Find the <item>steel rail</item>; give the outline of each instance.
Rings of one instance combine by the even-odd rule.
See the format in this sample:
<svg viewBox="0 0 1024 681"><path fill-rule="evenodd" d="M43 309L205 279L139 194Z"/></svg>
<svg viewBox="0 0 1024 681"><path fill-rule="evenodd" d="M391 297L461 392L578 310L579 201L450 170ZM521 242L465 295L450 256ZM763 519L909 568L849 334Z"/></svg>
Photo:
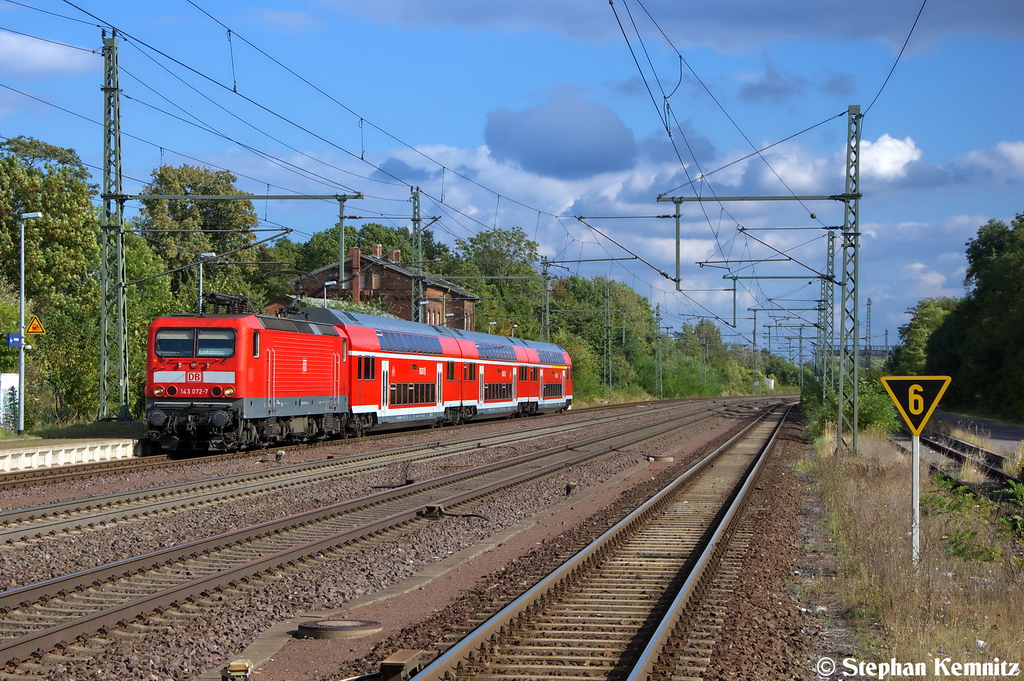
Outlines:
<svg viewBox="0 0 1024 681"><path fill-rule="evenodd" d="M748 471L720 523L664 616L626 681L647 681L655 675L656 665L662 662L664 652L686 612L690 603L709 570L728 542L728 538L734 526L734 522L742 513L746 506L750 491L769 452L773 450L782 426L793 409L789 406L759 453L752 467Z"/></svg>
<svg viewBox="0 0 1024 681"><path fill-rule="evenodd" d="M168 512L184 507L225 501L247 494L263 493L289 486L315 483L334 477L350 475L397 463L418 462L450 456L484 447L493 447L512 442L521 442L544 437L552 433L583 429L609 422L633 417L624 415L611 415L589 419L585 422L568 425L542 424L525 429L489 435L463 437L441 443L435 442L284 466L270 470L224 477L210 481L192 482L125 493L119 493L4 512L0 512L0 543L10 543L59 533L84 529L150 514ZM678 409L669 406L650 410L645 414L657 414Z"/></svg>
<svg viewBox="0 0 1024 681"><path fill-rule="evenodd" d="M353 512L380 507L375 518L312 540L305 539L287 549L279 549L257 559L247 558L240 564L179 586L165 588L147 597L130 600L109 608L102 613L80 617L0 644L0 658L15 664L31 656L68 643L176 603L262 574L279 566L302 561L328 550L417 519L426 505L455 505L508 486L520 483L616 450L627 444L614 444L616 438L626 442L662 436L686 425L675 419L635 428L612 437L597 437L569 446L561 446L416 484L258 525L253 527L180 546L0 594L0 607L9 608L18 604L45 601L144 571L242 544L250 546L256 538L281 537L285 532L304 528L315 522L338 516L344 511ZM484 486L468 484L467 478L502 472ZM404 499L405 508L396 513L387 510L387 503ZM569 456L550 464L543 464L542 459L571 451Z"/></svg>
<svg viewBox="0 0 1024 681"><path fill-rule="evenodd" d="M170 468L249 457L259 454L264 450L251 449L224 453L213 453L191 457L172 457L166 454L157 454L134 458L92 462L55 467L31 469L0 473L0 491L30 486L36 486L79 479L101 473L123 473ZM593 413L604 411L619 411L657 406L677 404L686 400L666 400L641 402L613 405L603 405L572 410L570 414L588 416ZM276 448L291 452L300 449L325 448L344 443L345 439L340 438L296 444L283 445ZM382 439L405 431L401 429L390 429L382 432L375 432L362 436L367 440ZM478 425L501 419L480 419L466 425Z"/></svg>
<svg viewBox="0 0 1024 681"><path fill-rule="evenodd" d="M763 419L758 419L728 441L693 465L668 486L560 567L490 618L416 674L417 679L437 679L447 681L478 676L501 678L500 674L492 669L482 674L476 674L489 664L486 659L490 653L502 647L502 643L519 637L520 623L529 617L528 613L548 607L545 599L570 590L569 582L593 563L604 562L610 548L641 526L681 489L749 434ZM700 575L691 575L672 605L668 620L658 626L656 635L663 641L685 607L691 589ZM756 467L752 464L743 477L745 481L732 497L732 502L724 517L731 521L745 498ZM663 644L652 639L638 664L646 665L649 658L657 656ZM721 543L725 530L720 524L711 537L714 547L702 555L710 555ZM567 656L575 652L569 646L551 654ZM597 678L601 673L600 668L588 667L588 675ZM572 675L572 670L555 668L554 675ZM696 565L699 572L703 572L708 564L701 557ZM767 444L761 448L755 460L760 461L769 449ZM768 442L773 443L784 417L774 429ZM533 678L521 668L519 678Z"/></svg>

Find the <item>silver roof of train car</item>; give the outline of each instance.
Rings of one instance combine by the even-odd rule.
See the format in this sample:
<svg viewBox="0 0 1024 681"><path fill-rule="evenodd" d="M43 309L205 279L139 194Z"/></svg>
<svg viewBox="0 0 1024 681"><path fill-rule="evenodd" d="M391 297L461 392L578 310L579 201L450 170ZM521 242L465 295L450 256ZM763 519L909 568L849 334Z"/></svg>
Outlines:
<svg viewBox="0 0 1024 681"><path fill-rule="evenodd" d="M309 307L300 309L292 318L330 324L353 325L376 329L398 331L420 334L431 334L497 345L516 346L549 351L566 352L563 348L554 344L524 339L482 333L474 331L450 328L438 325L430 325L404 320L350 312L321 307Z"/></svg>

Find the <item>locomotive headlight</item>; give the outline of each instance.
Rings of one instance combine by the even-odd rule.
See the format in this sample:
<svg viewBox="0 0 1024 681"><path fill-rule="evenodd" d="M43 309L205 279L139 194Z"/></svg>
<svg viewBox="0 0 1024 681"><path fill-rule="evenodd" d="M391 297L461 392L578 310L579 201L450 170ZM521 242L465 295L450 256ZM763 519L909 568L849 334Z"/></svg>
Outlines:
<svg viewBox="0 0 1024 681"><path fill-rule="evenodd" d="M234 395L235 394L235 390L233 386L229 386L224 389L224 395L229 397Z"/></svg>
<svg viewBox="0 0 1024 681"><path fill-rule="evenodd" d="M164 388L161 386L157 386L153 388L153 394L156 396L162 396L164 393Z"/></svg>

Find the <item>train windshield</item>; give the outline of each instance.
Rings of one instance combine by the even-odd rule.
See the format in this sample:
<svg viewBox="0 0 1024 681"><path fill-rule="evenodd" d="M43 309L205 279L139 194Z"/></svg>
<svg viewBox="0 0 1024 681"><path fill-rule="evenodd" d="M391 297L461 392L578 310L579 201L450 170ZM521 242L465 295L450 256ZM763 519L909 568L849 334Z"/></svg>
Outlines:
<svg viewBox="0 0 1024 681"><path fill-rule="evenodd" d="M233 355L235 350L235 331L231 329L214 328L194 329L167 328L158 330L155 339L155 352L158 357L229 357Z"/></svg>
<svg viewBox="0 0 1024 681"><path fill-rule="evenodd" d="M196 357L229 357L234 354L235 346L235 331L231 329L198 329Z"/></svg>

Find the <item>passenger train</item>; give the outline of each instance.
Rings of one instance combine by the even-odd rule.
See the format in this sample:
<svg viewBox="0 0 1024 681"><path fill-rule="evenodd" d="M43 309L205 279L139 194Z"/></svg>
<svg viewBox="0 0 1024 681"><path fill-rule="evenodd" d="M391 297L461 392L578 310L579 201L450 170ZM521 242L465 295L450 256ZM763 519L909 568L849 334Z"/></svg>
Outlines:
<svg viewBox="0 0 1024 681"><path fill-rule="evenodd" d="M226 451L356 435L388 425L455 425L479 416L525 416L568 409L572 403L572 369L570 355L557 345L310 306L283 317L248 314L188 314L158 318L150 324L147 359L146 416L151 439L164 451L182 449Z"/></svg>

